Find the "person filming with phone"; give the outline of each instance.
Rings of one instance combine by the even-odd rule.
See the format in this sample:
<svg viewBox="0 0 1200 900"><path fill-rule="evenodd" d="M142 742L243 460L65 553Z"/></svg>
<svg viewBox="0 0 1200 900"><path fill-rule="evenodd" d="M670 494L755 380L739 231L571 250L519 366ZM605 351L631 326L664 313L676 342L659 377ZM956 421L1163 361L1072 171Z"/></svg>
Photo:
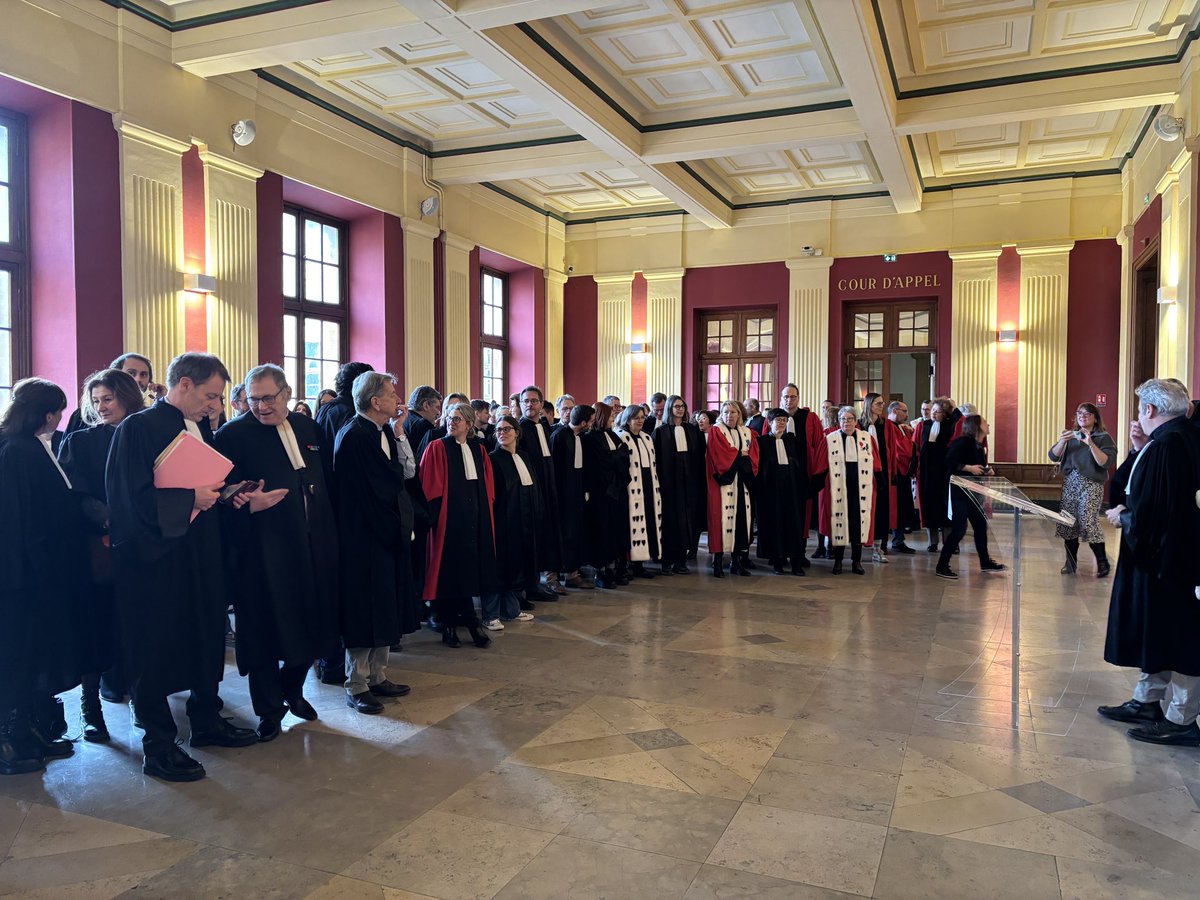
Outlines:
<svg viewBox="0 0 1200 900"><path fill-rule="evenodd" d="M1115 464L1117 450L1113 438L1105 431L1100 413L1096 406L1086 402L1080 404L1075 413L1075 427L1063 431L1048 453L1049 458L1061 467L1063 482L1060 510L1076 518L1073 526L1058 525L1056 531L1065 544L1065 561L1060 573L1073 576L1077 569L1077 558L1081 538L1090 545L1096 560L1096 577L1105 577L1111 571L1105 548L1105 536L1100 520L1105 485L1109 477L1109 469Z"/></svg>

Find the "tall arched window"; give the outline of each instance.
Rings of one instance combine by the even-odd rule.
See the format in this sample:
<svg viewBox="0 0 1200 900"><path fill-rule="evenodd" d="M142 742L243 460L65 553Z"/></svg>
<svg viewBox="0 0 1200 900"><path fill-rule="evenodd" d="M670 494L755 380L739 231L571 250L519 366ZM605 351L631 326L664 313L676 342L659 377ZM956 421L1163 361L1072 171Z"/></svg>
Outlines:
<svg viewBox="0 0 1200 900"><path fill-rule="evenodd" d="M27 134L24 117L0 108L0 409L8 404L14 382L30 374L29 258Z"/></svg>

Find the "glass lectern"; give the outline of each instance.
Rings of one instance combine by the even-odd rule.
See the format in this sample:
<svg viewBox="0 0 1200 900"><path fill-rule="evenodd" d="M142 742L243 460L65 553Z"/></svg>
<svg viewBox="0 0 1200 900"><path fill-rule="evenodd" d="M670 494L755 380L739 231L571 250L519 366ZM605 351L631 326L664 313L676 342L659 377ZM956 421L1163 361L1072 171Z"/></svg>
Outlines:
<svg viewBox="0 0 1200 900"><path fill-rule="evenodd" d="M1074 517L1042 507L1005 478L954 476L950 483L963 489L989 519L989 539L994 552L1009 559L1010 570L999 577L970 575L978 580L967 596L975 611L985 612L972 639L959 642L958 651L974 655L962 673L938 692L948 707L937 720L1064 735L1074 719L1069 698L1080 695L1087 686L1076 683L1077 664L1091 621L1048 576L1047 562L1060 552L1061 544L1052 531L1057 524L1073 525ZM1035 590L1031 598L1036 623L1028 628L1031 659L1022 659L1022 585L1032 575L1038 588L1044 580L1046 591ZM964 554L958 566L965 574L970 564ZM965 554L971 541L964 539L961 550ZM1027 684L1022 688L1023 666Z"/></svg>

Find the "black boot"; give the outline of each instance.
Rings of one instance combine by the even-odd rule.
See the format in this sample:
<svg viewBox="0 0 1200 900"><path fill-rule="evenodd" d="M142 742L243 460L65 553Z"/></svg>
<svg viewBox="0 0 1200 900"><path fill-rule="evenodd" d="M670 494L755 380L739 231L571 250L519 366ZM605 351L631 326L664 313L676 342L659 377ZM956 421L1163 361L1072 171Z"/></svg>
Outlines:
<svg viewBox="0 0 1200 900"><path fill-rule="evenodd" d="M774 573L778 575L783 575L785 573L783 561L779 559L772 559L770 562Z"/></svg>
<svg viewBox="0 0 1200 900"><path fill-rule="evenodd" d="M478 648L485 648L490 645L491 641L490 637L481 630L477 624L469 624L468 629L474 645Z"/></svg>
<svg viewBox="0 0 1200 900"><path fill-rule="evenodd" d="M1065 548L1065 562L1059 573L1066 575L1072 575L1076 574L1079 543L1077 539L1064 540Z"/></svg>
<svg viewBox="0 0 1200 900"><path fill-rule="evenodd" d="M443 643L452 648L458 648L462 646L461 641L458 636L455 627L451 626L447 626L442 629L442 639Z"/></svg>
<svg viewBox="0 0 1200 900"><path fill-rule="evenodd" d="M748 551L743 551L739 554L733 554L739 560L739 574L745 576L750 576L750 570L754 564L750 562Z"/></svg>
<svg viewBox="0 0 1200 900"><path fill-rule="evenodd" d="M40 758L44 760L64 758L71 756L75 749L71 742L55 737L41 730L35 716L18 714L12 721L11 739L21 754L27 758Z"/></svg>
<svg viewBox="0 0 1200 900"><path fill-rule="evenodd" d="M45 768L45 759L27 746L28 742L20 742L14 738L15 714L4 719L0 719L0 775L16 775L40 771Z"/></svg>
<svg viewBox="0 0 1200 900"><path fill-rule="evenodd" d="M724 553L717 553L713 555L712 570L714 577L721 578L725 577L724 564Z"/></svg>
<svg viewBox="0 0 1200 900"><path fill-rule="evenodd" d="M100 676L96 674L82 676L81 703L81 715L83 727L83 739L88 742L97 743L107 743L111 738L103 714L102 706L100 700Z"/></svg>
<svg viewBox="0 0 1200 900"><path fill-rule="evenodd" d="M1110 574L1111 569L1109 561L1106 554L1106 548L1103 542L1089 543L1089 545L1095 555L1097 566L1096 577L1101 578L1105 577Z"/></svg>
<svg viewBox="0 0 1200 900"><path fill-rule="evenodd" d="M843 573L844 546L840 546L832 549L832 557L834 561L832 572L833 575L839 575Z"/></svg>
<svg viewBox="0 0 1200 900"><path fill-rule="evenodd" d="M793 557L791 567L791 572L793 576L805 576L806 574L804 564L808 561L803 557Z"/></svg>

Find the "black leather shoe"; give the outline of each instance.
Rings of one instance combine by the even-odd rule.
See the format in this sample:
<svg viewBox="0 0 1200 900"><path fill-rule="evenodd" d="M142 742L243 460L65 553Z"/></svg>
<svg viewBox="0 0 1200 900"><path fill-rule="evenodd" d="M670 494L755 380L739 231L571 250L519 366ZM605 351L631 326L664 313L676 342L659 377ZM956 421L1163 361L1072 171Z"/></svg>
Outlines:
<svg viewBox="0 0 1200 900"><path fill-rule="evenodd" d="M302 696L297 695L286 700L287 705L291 714L303 720L310 721L314 721L318 719L318 714L314 707Z"/></svg>
<svg viewBox="0 0 1200 900"><path fill-rule="evenodd" d="M858 575L865 575L865 569L858 563L852 563L851 570L853 574Z"/></svg>
<svg viewBox="0 0 1200 900"><path fill-rule="evenodd" d="M234 726L231 721L219 716L209 726L199 731L193 730L189 743L191 747L196 748L208 746L215 746L231 748L250 746L258 742L259 738L255 730Z"/></svg>
<svg viewBox="0 0 1200 900"><path fill-rule="evenodd" d="M442 642L452 648L458 648L462 646L460 638L458 637L456 629L452 627L448 627L443 630Z"/></svg>
<svg viewBox="0 0 1200 900"><path fill-rule="evenodd" d="M637 564L632 571L632 576L648 580L651 580L656 576L641 564Z"/></svg>
<svg viewBox="0 0 1200 900"><path fill-rule="evenodd" d="M1177 746L1200 747L1200 726L1194 721L1188 725L1178 725L1164 718L1160 721L1144 724L1126 731L1129 737L1139 741L1163 745Z"/></svg>
<svg viewBox="0 0 1200 900"><path fill-rule="evenodd" d="M1101 706L1097 708L1098 714L1106 718L1116 721L1135 724L1152 723L1163 721L1165 717L1160 702L1144 702L1131 699L1120 705L1114 706Z"/></svg>
<svg viewBox="0 0 1200 900"><path fill-rule="evenodd" d="M481 649L489 646L492 642L490 637L476 626L470 626L469 630L474 646Z"/></svg>
<svg viewBox="0 0 1200 900"><path fill-rule="evenodd" d="M958 574L952 570L949 566L943 567L938 566L935 570L935 575L939 577L950 579L958 579Z"/></svg>
<svg viewBox="0 0 1200 900"><path fill-rule="evenodd" d="M384 706L368 691L364 691L360 693L347 696L347 705L351 708L361 713L368 714L377 714L383 712Z"/></svg>
<svg viewBox="0 0 1200 900"><path fill-rule="evenodd" d="M927 546L927 552L932 554L939 552L939 547L937 543L932 543Z"/></svg>
<svg viewBox="0 0 1200 900"><path fill-rule="evenodd" d="M892 542L891 547L893 552L904 554L915 554L916 550L903 542L899 543Z"/></svg>
<svg viewBox="0 0 1200 900"><path fill-rule="evenodd" d="M279 736L282 732L279 719L273 718L261 719L256 731L258 743L266 743L272 741Z"/></svg>
<svg viewBox="0 0 1200 900"><path fill-rule="evenodd" d="M807 556L803 552L798 558L798 563L801 568L811 568L811 562Z"/></svg>
<svg viewBox="0 0 1200 900"><path fill-rule="evenodd" d="M72 756L75 748L72 742L59 738L53 738L41 731L37 724L30 721L23 741L31 747L27 754L34 757L39 756L45 759L60 759ZM19 737L17 741L19 747L24 745Z"/></svg>
<svg viewBox="0 0 1200 900"><path fill-rule="evenodd" d="M794 561L791 568L791 574L794 576L799 576L803 577L807 575L803 566L799 561Z"/></svg>
<svg viewBox="0 0 1200 900"><path fill-rule="evenodd" d="M541 602L558 602L558 596L556 592L548 589L539 587L536 591L531 592L527 592L527 597L531 600Z"/></svg>
<svg viewBox="0 0 1200 900"><path fill-rule="evenodd" d="M674 573L671 566L668 564L661 564L660 567L660 571L656 573L664 577L672 577Z"/></svg>
<svg viewBox="0 0 1200 900"><path fill-rule="evenodd" d="M1109 562L1106 558L1097 562L1096 578L1103 578L1109 575L1111 571L1111 567Z"/></svg>
<svg viewBox="0 0 1200 900"><path fill-rule="evenodd" d="M843 572L843 563L839 560L835 560L831 572L832 575L841 575Z"/></svg>
<svg viewBox="0 0 1200 900"><path fill-rule="evenodd" d="M11 775L26 774L43 770L45 766L45 760L32 749L27 749L18 742L14 741L12 730L7 722L0 726L0 775Z"/></svg>
<svg viewBox="0 0 1200 900"><path fill-rule="evenodd" d="M191 757L178 746L174 744L169 751L159 754L145 756L143 767L143 773L170 782L188 782L197 781L204 778L206 774L203 765Z"/></svg>
<svg viewBox="0 0 1200 900"><path fill-rule="evenodd" d="M685 563L676 563L672 568L672 573L683 575L692 573L691 571Z"/></svg>
<svg viewBox="0 0 1200 900"><path fill-rule="evenodd" d="M712 565L712 573L715 578L725 578L725 573L723 559L723 554L718 553L714 555Z"/></svg>
<svg viewBox="0 0 1200 900"><path fill-rule="evenodd" d="M91 743L108 743L112 738L102 714L90 712L81 716L83 728L82 735L84 741Z"/></svg>
<svg viewBox="0 0 1200 900"><path fill-rule="evenodd" d="M370 686L369 690L372 695L379 697L399 697L407 695L411 689L409 685L399 684L387 680L377 685Z"/></svg>
<svg viewBox="0 0 1200 900"><path fill-rule="evenodd" d="M396 643L389 646L389 652L393 653L397 653L402 652L403 648L400 643Z"/></svg>
<svg viewBox="0 0 1200 900"><path fill-rule="evenodd" d="M994 560L988 560L983 562L980 567L982 572L1002 572L1007 570L1007 566Z"/></svg>

